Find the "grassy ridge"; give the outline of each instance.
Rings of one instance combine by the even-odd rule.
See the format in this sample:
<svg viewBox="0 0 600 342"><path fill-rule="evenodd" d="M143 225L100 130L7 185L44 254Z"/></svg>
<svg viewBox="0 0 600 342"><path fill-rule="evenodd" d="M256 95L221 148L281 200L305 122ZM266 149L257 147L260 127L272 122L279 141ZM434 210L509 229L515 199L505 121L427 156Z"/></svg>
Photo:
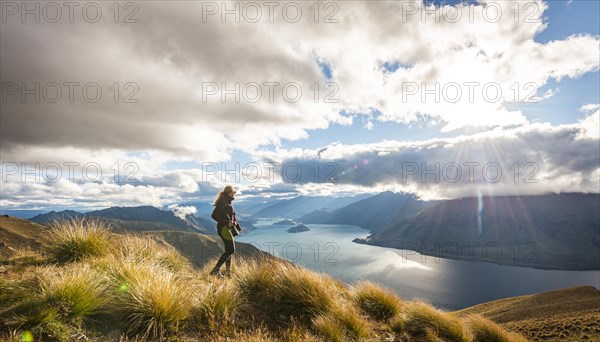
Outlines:
<svg viewBox="0 0 600 342"><path fill-rule="evenodd" d="M112 234L98 221L78 219L56 223L45 237L46 254L38 255L34 264L27 257L4 262L0 282L0 339L12 341L42 340L47 341L67 341L85 338L93 341L126 340L176 340L311 341L492 341L525 341L525 339L478 315L462 317L438 310L427 303L403 300L386 289L365 280L348 286L323 274L274 258L234 258L234 277L221 279L206 276L213 260L202 269L195 268L169 244L161 244L148 236Z"/></svg>
<svg viewBox="0 0 600 342"><path fill-rule="evenodd" d="M457 314L462 315L476 314L486 317L507 328L516 331L533 340L554 341L600 341L600 327L597 322L600 315L600 290L590 286L578 286L570 288L545 292L537 294L507 298L481 304L458 311Z"/></svg>

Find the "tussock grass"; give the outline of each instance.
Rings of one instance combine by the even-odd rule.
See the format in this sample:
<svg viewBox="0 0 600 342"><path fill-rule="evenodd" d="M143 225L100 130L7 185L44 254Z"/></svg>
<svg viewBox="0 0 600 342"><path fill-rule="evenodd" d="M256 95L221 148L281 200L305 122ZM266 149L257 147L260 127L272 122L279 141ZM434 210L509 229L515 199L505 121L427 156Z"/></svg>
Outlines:
<svg viewBox="0 0 600 342"><path fill-rule="evenodd" d="M92 257L97 257L105 255L109 252L111 235L109 224L99 219L77 218L69 220L58 220L51 223L45 238L46 242L46 250L52 260L60 263L77 261Z"/></svg>
<svg viewBox="0 0 600 342"><path fill-rule="evenodd" d="M35 286L35 281L33 277L28 278L24 279L16 279L0 277L0 308L5 308L15 303L25 299L30 296L31 296L32 290Z"/></svg>
<svg viewBox="0 0 600 342"><path fill-rule="evenodd" d="M328 341L337 342L343 342L346 337L346 332L343 326L339 322L336 318L331 315L318 315L313 321L313 326L316 332L322 336Z"/></svg>
<svg viewBox="0 0 600 342"><path fill-rule="evenodd" d="M404 332L413 337L424 337L428 340L434 340L438 339L461 342L470 340L470 336L465 329L459 317L452 313L443 312L424 302L420 301L406 303L401 314L393 318L390 325L394 331L402 333Z"/></svg>
<svg viewBox="0 0 600 342"><path fill-rule="evenodd" d="M331 313L336 316L338 321L344 328L348 336L353 340L360 340L368 335L369 333L368 323L363 319L355 308L351 306L344 307L339 307Z"/></svg>
<svg viewBox="0 0 600 342"><path fill-rule="evenodd" d="M95 314L103 310L110 301L110 295L107 282L102 276L93 270L86 264L76 264L65 268L47 267L43 268L39 275L39 293L41 301L52 307L58 308L60 315L69 319L76 318L81 318Z"/></svg>
<svg viewBox="0 0 600 342"><path fill-rule="evenodd" d="M129 234L116 237L117 242L111 253L117 258L123 260L128 260L134 262L142 262L148 260L152 260L156 263L161 265L175 272L182 270L190 265L188 260L184 257L172 246L166 243L161 244L151 237L147 236L142 236L134 234Z"/></svg>
<svg viewBox="0 0 600 342"><path fill-rule="evenodd" d="M201 329L205 329L211 332L215 332L223 334L234 327L234 315L236 310L241 303L241 299L236 286L233 282L215 282L209 284L205 287L198 304L194 309L193 317L196 322L195 326Z"/></svg>
<svg viewBox="0 0 600 342"><path fill-rule="evenodd" d="M231 335L225 336L218 334L213 334L205 336L201 339L197 340L216 342L229 342L233 341L254 342L310 342L321 341L321 339L308 331L294 325L283 330L277 330L275 331L261 324L257 327L235 331Z"/></svg>
<svg viewBox="0 0 600 342"><path fill-rule="evenodd" d="M22 283L19 290L23 300L1 314L13 313L4 322L9 327L16 327L25 329L38 340L51 341L66 341L70 339L72 332L71 325L79 325L86 319L98 313L104 312L110 302L110 293L105 279L85 264L71 264L63 268L51 266L40 267L35 276L35 285L27 281Z"/></svg>
<svg viewBox="0 0 600 342"><path fill-rule="evenodd" d="M368 336L369 332L368 324L360 315L357 309L352 306L345 305L337 307L329 313L315 317L312 322L312 326L316 333L322 336L328 341L351 341L361 340Z"/></svg>
<svg viewBox="0 0 600 342"><path fill-rule="evenodd" d="M78 218L54 223L47 237L49 260L59 263L45 266L41 255L33 255L35 262L14 263L1 266L11 269L0 276L0 338L14 339L28 331L36 341L73 341L80 332L89 335L118 337L124 341L172 340L249 341L359 341L379 339L383 336L412 341L526 341L521 336L507 332L499 326L478 316L471 316L461 319L454 314L441 311L423 302L403 301L387 289L368 281L361 281L349 287L326 275L274 258L253 259L233 258L233 277L222 279L207 275L217 259L210 260L201 270L192 268L188 261L175 248L159 239L148 236L112 234L103 222Z"/></svg>
<svg viewBox="0 0 600 342"><path fill-rule="evenodd" d="M370 317L378 321L387 321L399 313L402 306L401 300L391 291L369 281L363 280L356 283L353 287L353 294L356 302L361 311Z"/></svg>
<svg viewBox="0 0 600 342"><path fill-rule="evenodd" d="M162 337L170 333L178 331L183 321L189 317L191 307L192 288L186 283L184 279L155 264L147 263L130 263L124 262L120 268L115 268L111 278L114 287L118 292L116 299L116 305L124 320L125 329L128 334L140 334L145 338Z"/></svg>
<svg viewBox="0 0 600 342"><path fill-rule="evenodd" d="M471 331L473 337L473 341L479 342L526 342L527 339L516 333L509 332L493 322L479 315L469 315L466 320L467 324Z"/></svg>
<svg viewBox="0 0 600 342"><path fill-rule="evenodd" d="M309 270L284 261L268 261L251 262L243 266L238 266L237 277L241 294L254 307L269 314L271 319L283 323L291 317L309 323L313 317L330 312L336 304L341 292L348 292L340 284L324 274L315 272Z"/></svg>

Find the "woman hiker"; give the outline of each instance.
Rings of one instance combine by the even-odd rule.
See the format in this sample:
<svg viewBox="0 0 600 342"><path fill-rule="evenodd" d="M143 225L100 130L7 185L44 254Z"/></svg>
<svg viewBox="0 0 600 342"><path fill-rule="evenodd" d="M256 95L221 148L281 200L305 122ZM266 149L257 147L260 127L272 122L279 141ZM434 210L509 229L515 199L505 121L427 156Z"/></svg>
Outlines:
<svg viewBox="0 0 600 342"><path fill-rule="evenodd" d="M225 263L226 267L225 275L229 277L231 274L231 267L232 255L235 251L235 242L231 230L236 228L241 229L236 218L236 214L232 205L236 192L233 186L227 185L218 195L213 205L215 206L213 218L217 221L217 231L225 246L225 250L210 273L210 275L222 277L224 276L220 273L220 269L223 263Z"/></svg>

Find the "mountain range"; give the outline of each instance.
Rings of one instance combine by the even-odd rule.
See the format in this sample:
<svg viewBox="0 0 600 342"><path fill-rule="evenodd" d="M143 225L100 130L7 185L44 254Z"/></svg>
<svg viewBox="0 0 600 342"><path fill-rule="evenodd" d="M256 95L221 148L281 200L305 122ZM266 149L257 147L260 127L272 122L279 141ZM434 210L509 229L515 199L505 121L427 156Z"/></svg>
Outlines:
<svg viewBox="0 0 600 342"><path fill-rule="evenodd" d="M211 221L192 215L187 215L183 218L177 216L171 211L161 210L155 207L149 206L140 206L136 207L114 207L82 213L70 210L67 210L58 212L54 211L44 214L39 214L29 219L32 221L41 224L47 224L57 219L68 219L76 217L96 217L101 218L111 223L116 230L137 231L150 231L161 230L188 231L205 234L216 235L215 223Z"/></svg>
<svg viewBox="0 0 600 342"><path fill-rule="evenodd" d="M386 191L376 195L356 201L348 205L336 209L328 208L323 208L315 210L297 219L300 222L310 224L334 224L357 225L363 228L376 232L388 225L408 217L434 205L438 203L437 201L423 201L411 194L399 193L395 193L391 191Z"/></svg>
<svg viewBox="0 0 600 342"><path fill-rule="evenodd" d="M364 195L335 198L304 196L255 204L240 202L235 208L245 220L238 220L246 232L254 230L255 219L263 217L279 217L288 218L304 224L339 224L356 225L369 230L371 234L366 239L355 239L355 242L416 251L422 254L452 259L551 269L580 270L600 269L600 195L571 193L524 196L506 196L461 198L441 201L424 201L410 194L386 191L373 196ZM55 219L78 217L100 217L110 222L118 231L179 231L215 235L215 223L208 217L188 215L181 219L172 212L148 206L134 207L115 207L83 213L71 210L42 214L32 217L31 221L45 225ZM253 207L252 216L246 210Z"/></svg>
<svg viewBox="0 0 600 342"><path fill-rule="evenodd" d="M489 261L497 263L541 268L579 270L600 270L600 194L585 194L569 193L531 196L503 196L476 198L466 198L443 201L408 217L389 224L382 229L373 231L366 239L359 239L355 241L380 246L414 250L422 254L439 256L444 258L475 261Z"/></svg>
<svg viewBox="0 0 600 342"><path fill-rule="evenodd" d="M273 201L254 208L250 207L248 213L256 218L270 218L283 217L293 219L300 217L318 209L325 208L336 209L346 206L362 199L368 198L372 196L371 194L359 194L361 195L339 197L321 196L298 196L290 199L278 200ZM235 207L242 209L242 206Z"/></svg>

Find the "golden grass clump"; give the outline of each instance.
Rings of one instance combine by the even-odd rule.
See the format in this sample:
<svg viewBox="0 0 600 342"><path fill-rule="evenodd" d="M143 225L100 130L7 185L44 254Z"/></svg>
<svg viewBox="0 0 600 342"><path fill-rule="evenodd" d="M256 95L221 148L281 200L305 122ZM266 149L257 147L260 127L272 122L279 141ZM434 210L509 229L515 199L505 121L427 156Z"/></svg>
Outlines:
<svg viewBox="0 0 600 342"><path fill-rule="evenodd" d="M105 255L109 252L111 235L110 230L110 225L105 221L98 219L80 218L68 220L60 220L52 222L46 236L46 250L53 261L64 263L77 261L92 257L97 257Z"/></svg>
<svg viewBox="0 0 600 342"><path fill-rule="evenodd" d="M332 310L331 312L317 316L312 320L312 328L320 335L329 341L352 341L361 340L368 336L369 332L369 327L367 322L360 315L357 309L350 305L341 305Z"/></svg>
<svg viewBox="0 0 600 342"><path fill-rule="evenodd" d="M473 341L501 342L525 342L528 340L519 334L509 332L500 326L490 320L478 315L470 315L465 319L471 331L473 337Z"/></svg>
<svg viewBox="0 0 600 342"><path fill-rule="evenodd" d="M392 319L390 323L392 330L401 333L406 333L413 337L424 337L428 340L434 340L438 338L446 340L461 342L470 340L469 335L465 329L460 318L455 314L440 311L429 304L421 301L406 302L401 313Z"/></svg>
<svg viewBox="0 0 600 342"><path fill-rule="evenodd" d="M362 280L353 285L353 294L356 302L361 311L370 317L378 321L387 321L399 313L402 306L402 302L392 291L366 280Z"/></svg>
<svg viewBox="0 0 600 342"><path fill-rule="evenodd" d="M117 292L115 309L122 316L125 330L128 334L140 334L145 338L163 337L173 332L177 332L182 324L189 316L192 306L191 298L193 289L183 278L156 264L123 262L120 266L115 267L109 271L113 287Z"/></svg>
<svg viewBox="0 0 600 342"><path fill-rule="evenodd" d="M72 332L72 326L78 326L86 319L99 313L106 312L110 307L111 296L108 285L103 277L85 264L77 263L62 267L48 266L40 268L36 271L33 282L24 281L20 291L27 292L26 296L22 294L23 299L3 312L5 326L23 329L23 334L28 333L37 340L60 341L66 341L70 339Z"/></svg>
<svg viewBox="0 0 600 342"><path fill-rule="evenodd" d="M341 292L347 292L347 289L325 274L311 271L288 262L272 260L266 260L262 262L251 262L241 267L238 266L237 279L242 296L257 309L265 312L274 320L278 320L284 323L291 317L309 323L313 317L330 312L337 303Z"/></svg>
<svg viewBox="0 0 600 342"><path fill-rule="evenodd" d="M151 237L147 236L141 236L134 234L128 234L117 237L117 242L111 253L119 259L128 260L135 262L141 262L145 260L151 260L175 272L179 271L189 266L189 261L184 257L171 245L164 243L160 243Z"/></svg>
<svg viewBox="0 0 600 342"><path fill-rule="evenodd" d="M92 315L106 309L106 305L110 302L110 296L108 284L105 278L92 269L86 264L75 264L65 268L46 267L42 269L38 276L39 280L39 293L42 302L52 307L58 308L61 316L68 318L80 318Z"/></svg>
<svg viewBox="0 0 600 342"><path fill-rule="evenodd" d="M224 334L235 327L235 319L234 315L241 301L236 285L232 282L214 282L205 286L192 315L195 326L206 331Z"/></svg>
<svg viewBox="0 0 600 342"><path fill-rule="evenodd" d="M313 321L313 326L317 333L324 337L327 341L338 342L343 342L346 337L346 332L343 326L339 323L337 319L331 315L320 315L315 317Z"/></svg>

